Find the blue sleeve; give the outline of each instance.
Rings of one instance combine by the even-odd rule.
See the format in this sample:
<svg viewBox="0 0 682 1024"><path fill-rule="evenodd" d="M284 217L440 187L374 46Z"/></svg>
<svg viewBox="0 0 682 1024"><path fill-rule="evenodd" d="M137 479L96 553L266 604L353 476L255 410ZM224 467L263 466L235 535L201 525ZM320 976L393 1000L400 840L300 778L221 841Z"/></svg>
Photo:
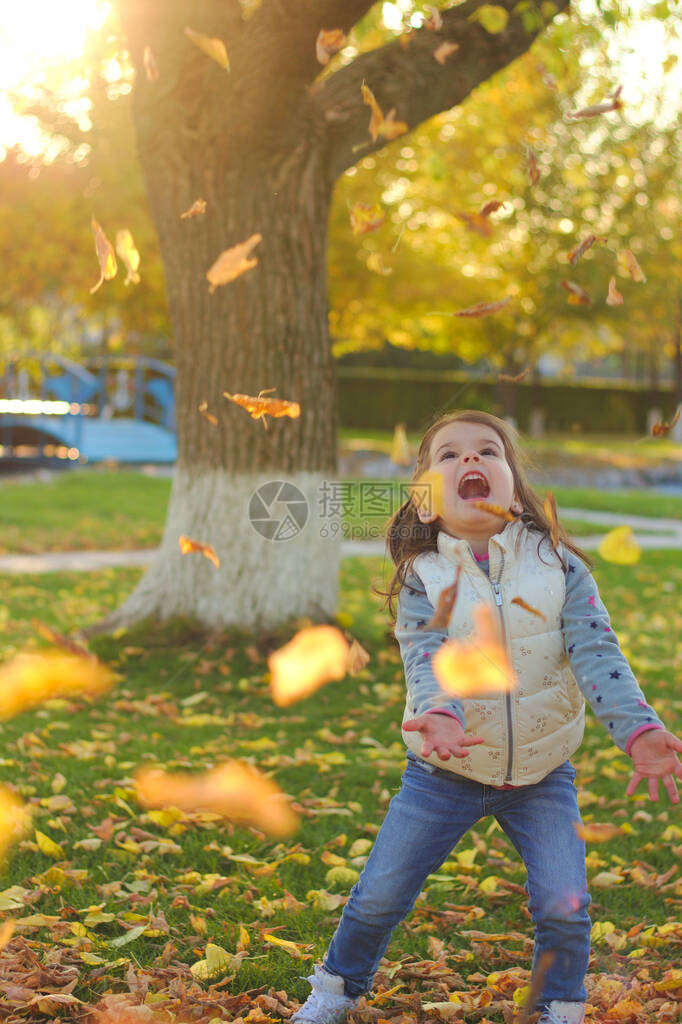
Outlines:
<svg viewBox="0 0 682 1024"><path fill-rule="evenodd" d="M566 550L566 593L563 611L563 631L566 652L575 678L587 702L619 748L629 753L628 742L635 731L663 726L659 717L647 702L627 661L621 650L592 574L580 559Z"/></svg>
<svg viewBox="0 0 682 1024"><path fill-rule="evenodd" d="M466 725L464 710L461 702L440 688L431 664L431 658L447 639L447 631L443 629L423 629L435 612L424 590L423 584L415 572L407 576L406 585L401 588L398 600L395 634L404 666L409 706L414 716L438 709L456 715L465 729Z"/></svg>

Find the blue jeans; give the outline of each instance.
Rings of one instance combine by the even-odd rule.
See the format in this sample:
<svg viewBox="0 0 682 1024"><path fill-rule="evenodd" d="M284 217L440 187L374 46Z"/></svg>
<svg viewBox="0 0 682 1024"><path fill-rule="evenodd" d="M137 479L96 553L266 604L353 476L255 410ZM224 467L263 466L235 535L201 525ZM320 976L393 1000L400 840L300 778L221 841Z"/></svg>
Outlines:
<svg viewBox="0 0 682 1024"><path fill-rule="evenodd" d="M440 868L462 836L481 819L493 814L526 865L530 912L534 924L535 944L533 964L544 950L556 954L547 972L537 1006L544 1009L551 1000L585 1001L584 978L589 960L591 923L587 910L590 900L587 893L584 843L577 835L572 822L580 820L574 783L575 771L567 760L539 783L503 791L445 771L409 755L400 790L394 797L360 878L352 890L324 961L326 971L344 978L346 995L354 997L368 992L378 965L388 946L392 931L412 908L429 874Z"/></svg>

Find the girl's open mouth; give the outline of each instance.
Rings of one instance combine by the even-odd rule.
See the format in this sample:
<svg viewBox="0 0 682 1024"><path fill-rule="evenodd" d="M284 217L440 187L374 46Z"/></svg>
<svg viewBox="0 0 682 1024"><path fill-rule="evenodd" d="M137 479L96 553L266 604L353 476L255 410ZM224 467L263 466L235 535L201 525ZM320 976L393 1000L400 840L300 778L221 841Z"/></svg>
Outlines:
<svg viewBox="0 0 682 1024"><path fill-rule="evenodd" d="M458 494L462 499L484 500L490 495L490 487L486 479L480 472L472 471L464 475L461 480L458 489Z"/></svg>

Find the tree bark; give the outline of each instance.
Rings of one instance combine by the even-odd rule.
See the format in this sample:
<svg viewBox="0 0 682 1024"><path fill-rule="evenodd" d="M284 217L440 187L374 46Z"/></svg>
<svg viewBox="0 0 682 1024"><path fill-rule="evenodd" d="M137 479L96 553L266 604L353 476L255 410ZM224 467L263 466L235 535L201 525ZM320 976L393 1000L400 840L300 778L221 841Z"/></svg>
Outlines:
<svg viewBox="0 0 682 1024"><path fill-rule="evenodd" d="M336 392L327 317L326 226L334 181L345 168L377 145L368 138L369 110L362 100L360 83L366 77L387 112L393 105L410 127L461 100L480 82L528 48L536 33L527 33L513 10L516 0L501 0L511 13L506 31L492 36L468 18L481 3L471 0L445 13L442 31L418 31L405 49L395 42L361 57L316 85L315 40L320 28L349 28L373 5L367 0L265 0L247 22L236 0L118 0L122 22L137 75L133 105L138 149L165 267L177 371L178 458L163 541L154 564L125 604L102 625L110 629L151 616L193 615L209 626L267 627L294 616L330 617L336 606L340 531L320 517L321 494L336 468ZM268 540L256 531L247 511L254 490L272 481L288 481L302 490L309 513L305 526L286 540ZM205 273L221 252L257 233L264 237L254 252L259 265L210 295ZM268 430L224 397L223 392L257 395L264 388L277 388L276 396L301 403L300 419L271 419ZM228 73L193 45L184 28L223 39L231 65ZM180 555L179 534L213 546L221 562L219 570L198 554ZM432 52L446 38L461 42L459 63L439 65ZM151 47L159 69L159 80L147 81L144 70L145 47ZM179 215L199 197L207 201L206 215L183 221ZM214 427L197 410L203 401L220 422ZM273 516L286 515L286 501Z"/></svg>

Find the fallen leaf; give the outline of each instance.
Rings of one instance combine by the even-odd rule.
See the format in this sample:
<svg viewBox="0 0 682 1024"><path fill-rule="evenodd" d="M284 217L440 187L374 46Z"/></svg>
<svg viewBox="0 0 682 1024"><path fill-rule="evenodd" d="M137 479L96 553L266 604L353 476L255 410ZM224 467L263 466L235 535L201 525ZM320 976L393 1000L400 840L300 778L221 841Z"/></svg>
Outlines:
<svg viewBox="0 0 682 1024"><path fill-rule="evenodd" d="M455 42L444 41L433 52L434 59L442 65L444 65L447 58L451 55L459 50L459 44Z"/></svg>
<svg viewBox="0 0 682 1024"><path fill-rule="evenodd" d="M299 403L283 399L263 397L266 391L262 391L255 397L243 394L223 392L223 395L243 408L256 420L262 418L265 426L265 417L270 416L277 418L284 416L291 418L299 418L301 410Z"/></svg>
<svg viewBox="0 0 682 1024"><path fill-rule="evenodd" d="M182 555L195 552L202 554L212 562L218 569L220 565L219 558L213 548L209 545L194 540L184 535L180 535L178 541Z"/></svg>
<svg viewBox="0 0 682 1024"><path fill-rule="evenodd" d="M528 612L546 621L546 616L540 611L529 604L521 597L518 596L511 599L511 603L519 606Z"/></svg>
<svg viewBox="0 0 682 1024"><path fill-rule="evenodd" d="M347 42L347 35L340 29L331 29L329 30L321 29L318 34L316 42L316 56L319 63L323 65L327 65L333 55L344 47Z"/></svg>
<svg viewBox="0 0 682 1024"><path fill-rule="evenodd" d="M586 842L598 843L607 841L617 836L625 834L625 830L620 826L610 823L582 823L574 820L573 825L577 835Z"/></svg>
<svg viewBox="0 0 682 1024"><path fill-rule="evenodd" d="M187 219L202 215L206 212L207 204L204 199L200 198L195 200L187 210L180 214L180 219Z"/></svg>
<svg viewBox="0 0 682 1024"><path fill-rule="evenodd" d="M588 106L576 111L567 113L565 117L575 120L595 117L605 113L622 109L624 104L620 97L623 87L619 86L614 92L605 102Z"/></svg>
<svg viewBox="0 0 682 1024"><path fill-rule="evenodd" d="M117 271L117 265L114 250L107 238L102 228L93 216L91 219L91 225L94 237L96 252L100 269L100 279L90 290L90 295L99 289L104 281L113 279L116 275Z"/></svg>
<svg viewBox="0 0 682 1024"><path fill-rule="evenodd" d="M0 928L0 950L4 949L13 936L15 929L15 920L10 918L4 922Z"/></svg>
<svg viewBox="0 0 682 1024"><path fill-rule="evenodd" d="M32 819L30 810L19 797L6 786L0 784L0 861L4 857L10 847L25 838L30 832ZM1 910L14 909L11 907L3 906Z"/></svg>
<svg viewBox="0 0 682 1024"><path fill-rule="evenodd" d="M611 276L609 281L608 292L606 300L606 304L610 306L623 305L623 296L617 289L615 276Z"/></svg>
<svg viewBox="0 0 682 1024"><path fill-rule="evenodd" d="M408 124L394 120L396 112L393 108L385 118L383 113L370 88L363 82L361 87L363 100L371 109L371 115L369 127L369 131L372 141L376 141L380 136L389 141L407 132Z"/></svg>
<svg viewBox="0 0 682 1024"><path fill-rule="evenodd" d="M506 307L511 300L510 296L505 299L489 303L479 303L451 315L459 317L464 317L477 318L487 316L497 312Z"/></svg>
<svg viewBox="0 0 682 1024"><path fill-rule="evenodd" d="M621 565L632 565L638 563L641 557L641 550L634 538L631 526L621 526L613 529L603 538L597 549L599 554L604 560Z"/></svg>
<svg viewBox="0 0 682 1024"><path fill-rule="evenodd" d="M587 292L577 283L563 278L560 282L560 286L569 292L568 300L569 304L578 305L578 304L587 305L591 304L591 299Z"/></svg>
<svg viewBox="0 0 682 1024"><path fill-rule="evenodd" d="M449 640L440 647L432 659L432 667L440 685L447 692L462 697L467 697L496 692L509 692L516 686L516 679L500 634L498 619L487 604L479 604L474 610L474 631L470 637L462 640Z"/></svg>
<svg viewBox="0 0 682 1024"><path fill-rule="evenodd" d="M172 807L193 812L200 810L210 811L235 823L252 825L270 835L283 837L293 834L300 821L287 799L276 784L250 765L236 761L229 761L204 774L172 773L151 769L141 769L135 781L138 798L144 806L154 808Z"/></svg>
<svg viewBox="0 0 682 1024"><path fill-rule="evenodd" d="M130 283L140 283L140 277L138 270L140 262L140 256L133 239L131 232L127 229L122 229L117 232L116 239L116 251L126 267L127 275L124 283L126 286Z"/></svg>
<svg viewBox="0 0 682 1024"><path fill-rule="evenodd" d="M268 659L268 665L271 675L271 691L274 702L281 707L286 706L307 696L329 681L343 678L347 673L349 646L342 634L336 627L320 625L299 630L290 642L271 654Z"/></svg>
<svg viewBox="0 0 682 1024"><path fill-rule="evenodd" d="M195 31L189 27L185 27L184 31L186 35L199 49L214 60L224 69L228 71L230 66L229 61L224 43L220 39L213 37L209 37Z"/></svg>
<svg viewBox="0 0 682 1024"><path fill-rule="evenodd" d="M209 291L212 295L216 288L234 280L258 264L258 258L249 258L250 253L255 246L262 241L262 235L255 233L244 242L222 251L216 260L206 273L206 277L209 282Z"/></svg>
<svg viewBox="0 0 682 1024"><path fill-rule="evenodd" d="M628 274L633 281L639 283L646 283L646 277L632 251L626 248L619 251L617 255L617 263L619 268L623 273Z"/></svg>
<svg viewBox="0 0 682 1024"><path fill-rule="evenodd" d="M153 53L150 46L146 44L143 54L143 64L148 82L158 81L159 75L158 67Z"/></svg>
<svg viewBox="0 0 682 1024"><path fill-rule="evenodd" d="M190 970L193 976L199 980L207 981L223 975L233 976L241 965L243 956L236 954L231 954L222 947L213 943L207 943L204 958L191 965Z"/></svg>
<svg viewBox="0 0 682 1024"><path fill-rule="evenodd" d="M61 860L65 858L65 853L62 847L41 831L35 829L35 839L40 851L46 855L54 859Z"/></svg>
<svg viewBox="0 0 682 1024"><path fill-rule="evenodd" d="M384 222L385 218L385 214L380 204L369 205L361 202L356 202L350 209L350 220L352 229L354 234L359 235L365 234L378 229Z"/></svg>

